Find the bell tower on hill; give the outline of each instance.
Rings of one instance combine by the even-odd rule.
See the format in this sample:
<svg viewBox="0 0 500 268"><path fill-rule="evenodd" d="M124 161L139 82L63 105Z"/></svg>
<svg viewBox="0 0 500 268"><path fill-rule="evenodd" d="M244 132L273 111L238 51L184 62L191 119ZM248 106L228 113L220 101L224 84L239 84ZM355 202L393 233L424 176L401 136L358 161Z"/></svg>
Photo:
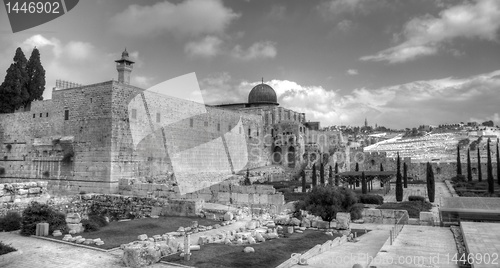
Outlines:
<svg viewBox="0 0 500 268"><path fill-rule="evenodd" d="M125 47L125 49L122 53L122 55L121 59L114 61L117 63L116 66L118 73L118 82L128 84L130 84L130 74L133 68L134 61L129 60L129 55L126 49Z"/></svg>

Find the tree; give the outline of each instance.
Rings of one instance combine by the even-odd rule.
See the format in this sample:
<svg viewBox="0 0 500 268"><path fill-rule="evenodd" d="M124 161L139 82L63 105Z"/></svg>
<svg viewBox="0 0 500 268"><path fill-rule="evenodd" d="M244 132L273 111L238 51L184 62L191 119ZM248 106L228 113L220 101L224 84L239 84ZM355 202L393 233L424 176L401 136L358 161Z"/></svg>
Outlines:
<svg viewBox="0 0 500 268"><path fill-rule="evenodd" d="M427 164L427 171L426 175L427 183L427 187L428 197L430 202L434 202L435 198L435 183L433 170L431 165L428 161Z"/></svg>
<svg viewBox="0 0 500 268"><path fill-rule="evenodd" d="M339 186L339 178L338 173L339 171L338 166L338 162L336 162L335 165L335 185L338 186Z"/></svg>
<svg viewBox="0 0 500 268"><path fill-rule="evenodd" d="M403 199L403 189L401 173L400 168L400 157L398 152L397 157L397 172L396 177L397 175L396 182L396 201L401 202Z"/></svg>
<svg viewBox="0 0 500 268"><path fill-rule="evenodd" d="M499 143L500 141L497 137L496 152L496 157L497 173L497 181L500 186L500 160L499 147Z"/></svg>
<svg viewBox="0 0 500 268"><path fill-rule="evenodd" d="M407 177L407 165L405 161L403 164L403 187L406 188L408 187L407 182L408 178Z"/></svg>
<svg viewBox="0 0 500 268"><path fill-rule="evenodd" d="M325 178L324 169L324 165L322 162L320 165L320 183L321 185L325 185Z"/></svg>
<svg viewBox="0 0 500 268"><path fill-rule="evenodd" d="M360 163L356 162L355 169L356 172L360 171L359 170L359 164ZM355 187L359 187L359 181L357 180L355 180Z"/></svg>
<svg viewBox="0 0 500 268"><path fill-rule="evenodd" d="M367 184L365 174L363 171L361 176L362 184L362 194L367 194Z"/></svg>
<svg viewBox="0 0 500 268"><path fill-rule="evenodd" d="M29 98L25 101L25 106L31 102L35 100L43 100L43 94L45 87L45 71L40 61L40 54L36 46L33 50L29 60L26 67L26 72L28 77L27 86L27 90L29 94Z"/></svg>
<svg viewBox="0 0 500 268"><path fill-rule="evenodd" d="M304 170L301 171L302 185L302 193L305 193L306 191L306 175Z"/></svg>
<svg viewBox="0 0 500 268"><path fill-rule="evenodd" d="M467 154L467 179L469 182L472 181L472 171L471 164L470 153L470 149L468 149Z"/></svg>
<svg viewBox="0 0 500 268"><path fill-rule="evenodd" d="M305 199L295 203L295 211L304 210L308 211L313 215L321 217L325 221L331 222L335 217L337 212L349 212L353 206L357 201L356 195L351 190L341 187L333 187L317 186L312 189L312 191L308 193Z"/></svg>
<svg viewBox="0 0 500 268"><path fill-rule="evenodd" d="M328 181L328 185L331 186L333 185L333 170L331 165L329 165L329 174Z"/></svg>
<svg viewBox="0 0 500 268"><path fill-rule="evenodd" d="M0 86L0 113L11 113L22 106L25 101L29 98L29 94L26 85L28 78L26 71L27 60L21 48L17 48L15 55L13 59L14 63L11 64L7 71L4 81Z"/></svg>
<svg viewBox="0 0 500 268"><path fill-rule="evenodd" d="M359 171L359 164L360 163L356 162L355 169L356 172Z"/></svg>
<svg viewBox="0 0 500 268"><path fill-rule="evenodd" d="M380 171L384 171L384 168L381 162L380 164Z"/></svg>
<svg viewBox="0 0 500 268"><path fill-rule="evenodd" d="M312 183L313 189L317 184L316 169L316 165L314 164L313 163L312 172Z"/></svg>
<svg viewBox="0 0 500 268"><path fill-rule="evenodd" d="M487 146L487 173L488 191L491 194L495 193L494 192L494 182L492 166L492 162L490 148L490 140L488 137Z"/></svg>
<svg viewBox="0 0 500 268"><path fill-rule="evenodd" d="M477 150L478 166L477 171L478 169L478 181L481 182L482 180L481 162L480 151L480 149L478 145Z"/></svg>
<svg viewBox="0 0 500 268"><path fill-rule="evenodd" d="M462 174L461 162L460 153L460 147L461 146L457 145L457 176L463 175Z"/></svg>

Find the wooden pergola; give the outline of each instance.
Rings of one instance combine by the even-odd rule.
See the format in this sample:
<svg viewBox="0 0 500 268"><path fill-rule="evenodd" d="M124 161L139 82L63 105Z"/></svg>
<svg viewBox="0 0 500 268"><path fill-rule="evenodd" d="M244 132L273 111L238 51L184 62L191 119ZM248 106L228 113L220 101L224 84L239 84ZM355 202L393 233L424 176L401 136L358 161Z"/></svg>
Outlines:
<svg viewBox="0 0 500 268"><path fill-rule="evenodd" d="M380 181L381 185L384 189L384 193L387 193L390 189L390 180L396 176L396 171L349 171L347 172L343 172L336 175L339 176L339 180L344 183L349 183L347 184L352 185L355 190L357 184L358 186L362 179L362 173L364 173L367 184L367 190L370 191L373 189L373 180L377 179Z"/></svg>

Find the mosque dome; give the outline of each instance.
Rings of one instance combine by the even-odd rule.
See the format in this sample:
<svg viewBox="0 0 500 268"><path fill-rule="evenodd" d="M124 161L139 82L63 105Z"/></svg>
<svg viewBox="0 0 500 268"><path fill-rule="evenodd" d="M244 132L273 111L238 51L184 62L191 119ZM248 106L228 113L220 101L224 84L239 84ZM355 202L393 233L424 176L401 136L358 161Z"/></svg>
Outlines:
<svg viewBox="0 0 500 268"><path fill-rule="evenodd" d="M248 98L248 103L251 104L267 104L278 105L277 100L277 96L273 88L266 84L262 83L260 84L255 86L250 92Z"/></svg>

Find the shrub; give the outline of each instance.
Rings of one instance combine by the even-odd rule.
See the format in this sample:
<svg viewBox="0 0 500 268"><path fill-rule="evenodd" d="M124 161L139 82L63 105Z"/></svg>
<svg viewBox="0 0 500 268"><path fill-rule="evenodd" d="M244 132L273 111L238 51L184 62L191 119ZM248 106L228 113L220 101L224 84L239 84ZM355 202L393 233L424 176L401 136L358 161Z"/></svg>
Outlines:
<svg viewBox="0 0 500 268"><path fill-rule="evenodd" d="M357 203L352 206L350 210L351 220L357 220L362 218L362 213L364 209L364 205L359 203Z"/></svg>
<svg viewBox="0 0 500 268"><path fill-rule="evenodd" d="M45 177L49 177L50 175L49 171L45 171L41 174Z"/></svg>
<svg viewBox="0 0 500 268"><path fill-rule="evenodd" d="M99 223L90 219L85 219L81 221L82 225L83 226L85 230L83 231L88 232L98 231L100 228Z"/></svg>
<svg viewBox="0 0 500 268"><path fill-rule="evenodd" d="M12 252L17 250L9 245L7 245L0 241L0 255L6 254Z"/></svg>
<svg viewBox="0 0 500 268"><path fill-rule="evenodd" d="M105 217L106 216L101 215L91 214L89 216L89 220L95 222L99 227L103 227L108 225L108 223Z"/></svg>
<svg viewBox="0 0 500 268"><path fill-rule="evenodd" d="M6 147L6 148L9 152L12 148L12 145L11 144L7 144Z"/></svg>
<svg viewBox="0 0 500 268"><path fill-rule="evenodd" d="M425 197L421 196L415 196L411 195L413 196L408 196L408 201L416 201L425 202Z"/></svg>
<svg viewBox="0 0 500 268"><path fill-rule="evenodd" d="M451 178L451 182L454 183L463 183L467 182L467 180L465 176L463 175L458 175L456 176Z"/></svg>
<svg viewBox="0 0 500 268"><path fill-rule="evenodd" d="M67 229L66 225L65 216L63 213L57 212L55 211L46 204L41 204L37 202L32 202L23 212L21 234L27 236L35 234L36 230L36 224L38 223L45 222L49 223L49 232L51 233L55 230L61 230L61 232L65 232Z"/></svg>
<svg viewBox="0 0 500 268"><path fill-rule="evenodd" d="M17 230L21 229L21 226L22 218L19 214L19 213L13 211L9 211L4 217L0 218L0 231L4 231L8 232Z"/></svg>
<svg viewBox="0 0 500 268"><path fill-rule="evenodd" d="M5 168L1 167L0 168L0 175L4 175L5 173Z"/></svg>
<svg viewBox="0 0 500 268"><path fill-rule="evenodd" d="M383 196L371 194L363 194L358 196L359 202L365 204L375 204L379 205L383 204L384 200Z"/></svg>
<svg viewBox="0 0 500 268"><path fill-rule="evenodd" d="M320 217L325 221L330 222L335 216L337 212L350 212L352 206L356 203L357 199L356 195L351 190L343 188L334 188L326 186L315 186L312 191L307 194L304 200L300 201L295 204L295 210L300 210L300 209L308 211L312 214Z"/></svg>

